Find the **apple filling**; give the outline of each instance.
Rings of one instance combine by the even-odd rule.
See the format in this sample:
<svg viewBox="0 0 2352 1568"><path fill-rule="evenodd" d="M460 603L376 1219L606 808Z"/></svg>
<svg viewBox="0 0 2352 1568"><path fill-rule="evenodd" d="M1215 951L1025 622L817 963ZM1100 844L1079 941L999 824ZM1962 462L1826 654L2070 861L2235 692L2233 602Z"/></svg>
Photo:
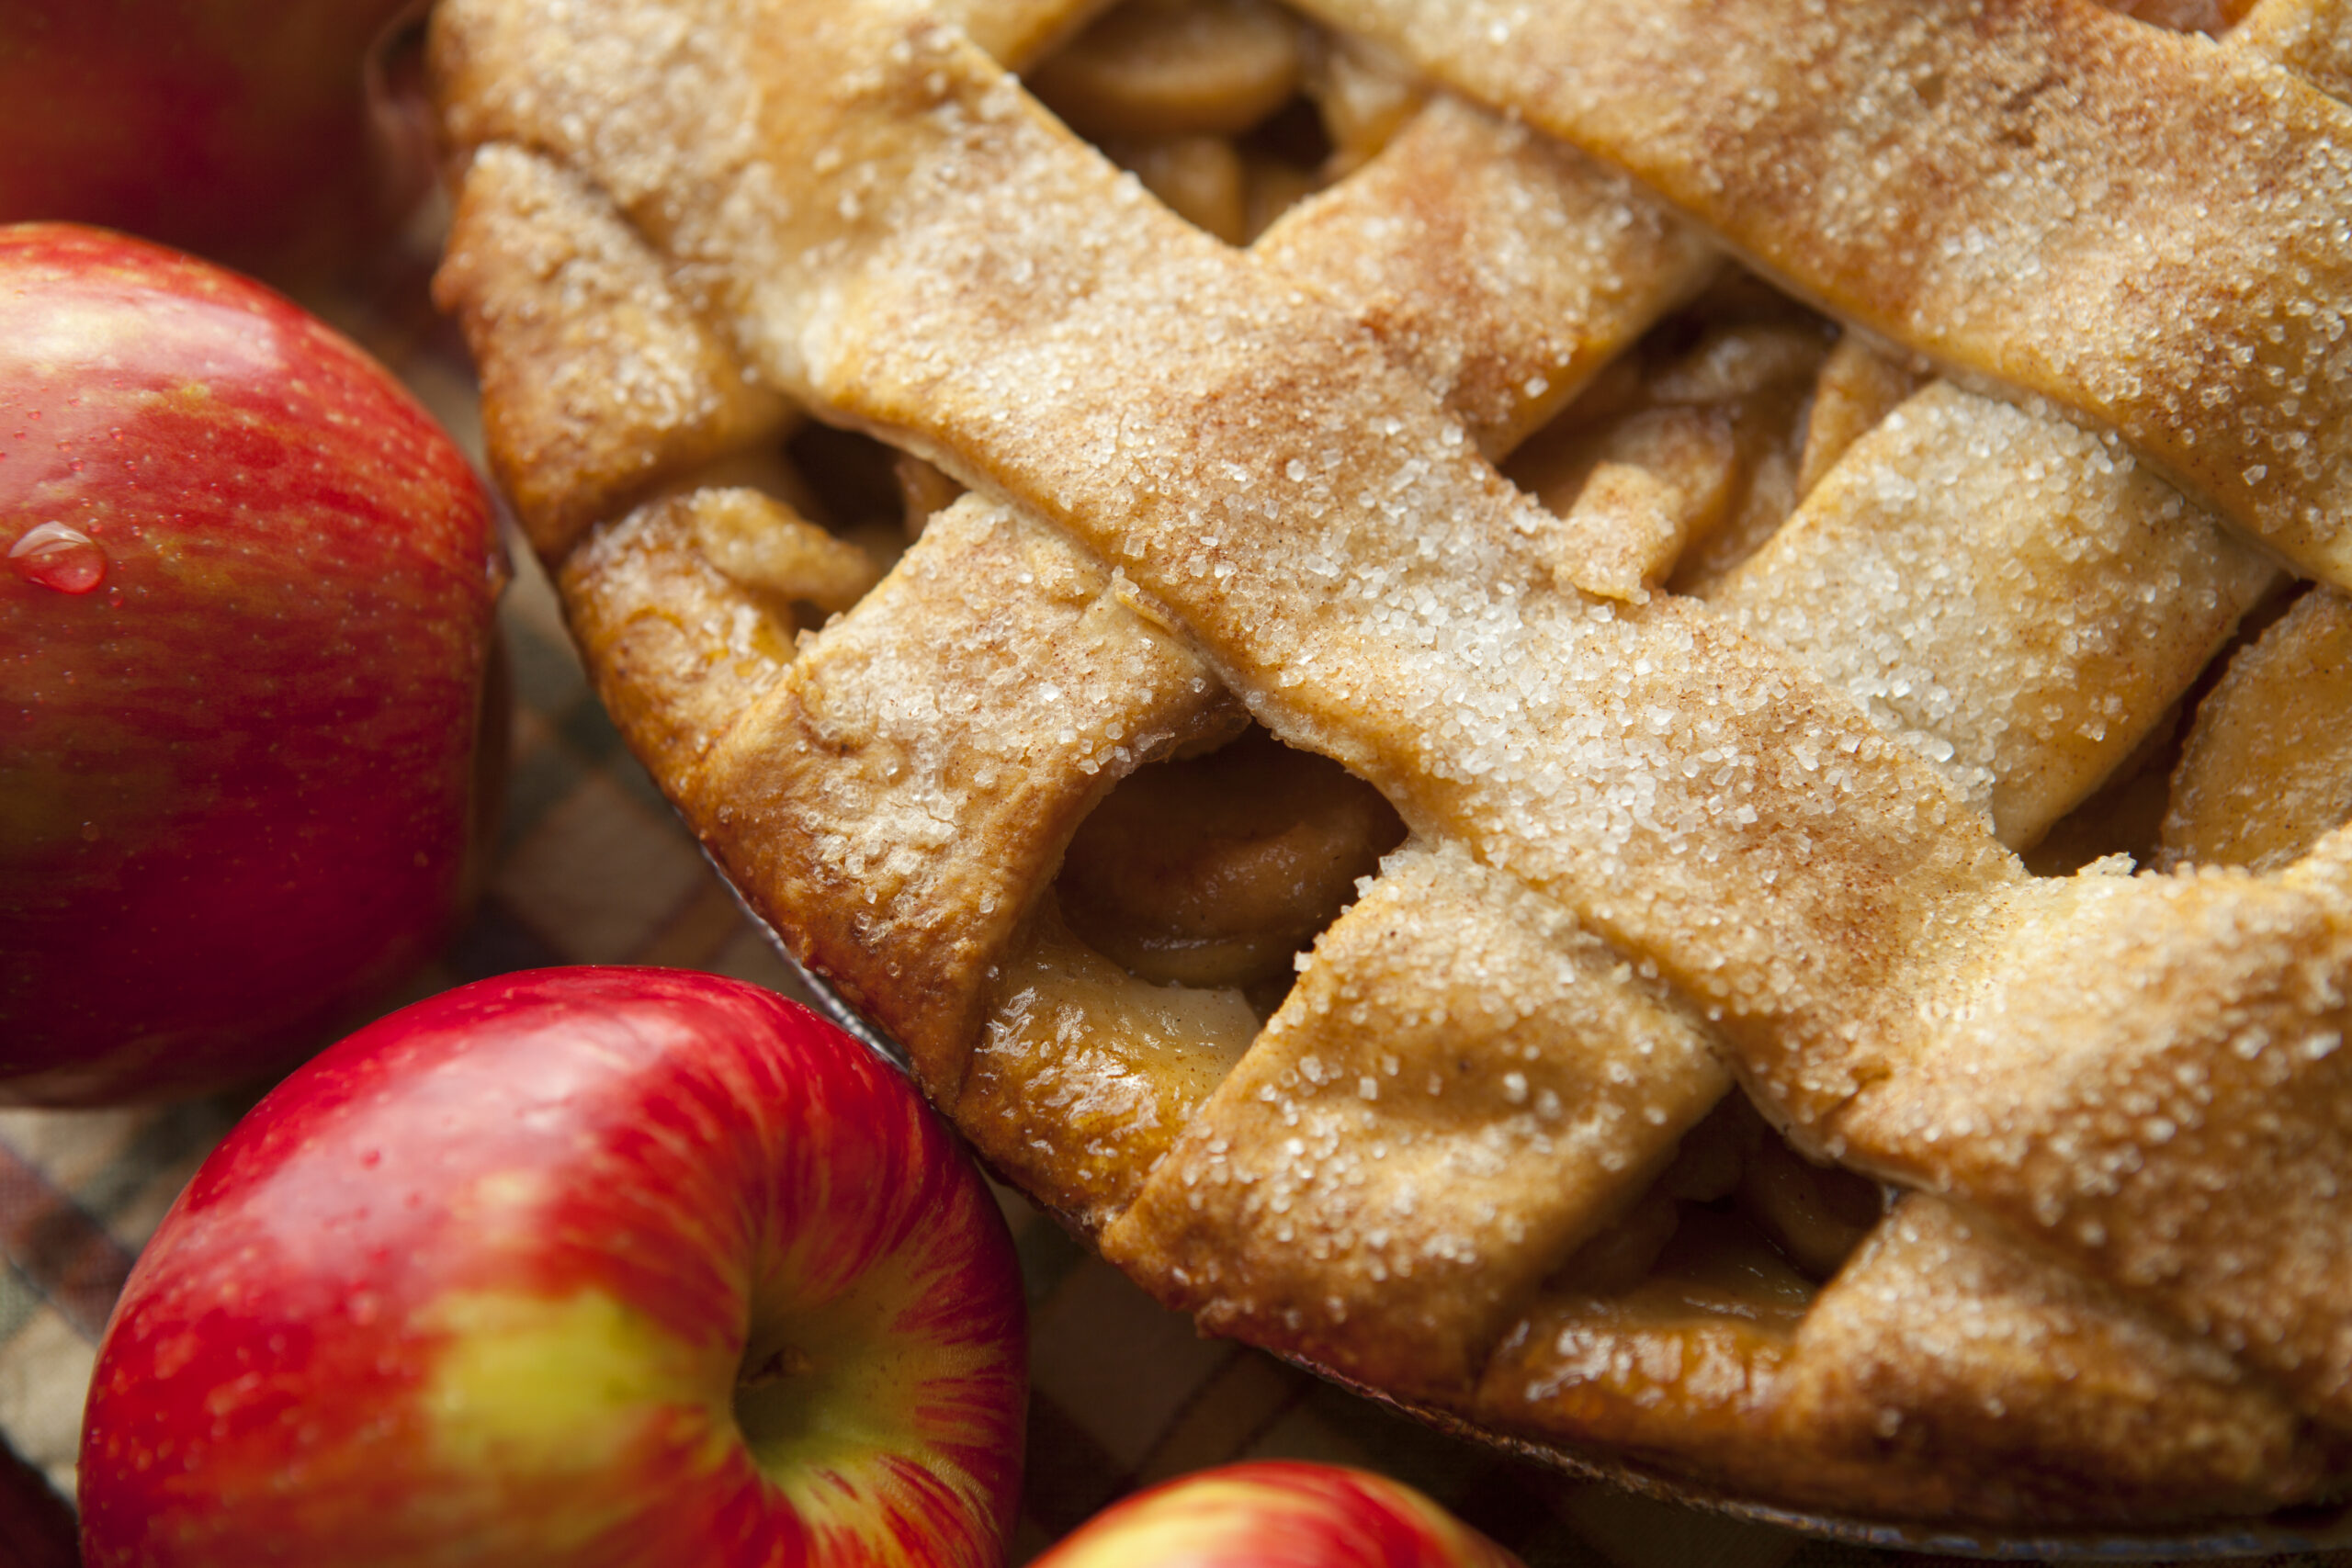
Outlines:
<svg viewBox="0 0 2352 1568"><path fill-rule="evenodd" d="M1141 978L1157 983L1264 991L1272 982L1275 1000L1288 987L1294 960L1352 898L1354 887L1404 836L1403 826L1379 794L1328 760L1287 750L1254 727L1238 740L1204 756L1154 764L1129 776L1084 820L1072 840L1055 887L1064 918L1079 936Z"/></svg>

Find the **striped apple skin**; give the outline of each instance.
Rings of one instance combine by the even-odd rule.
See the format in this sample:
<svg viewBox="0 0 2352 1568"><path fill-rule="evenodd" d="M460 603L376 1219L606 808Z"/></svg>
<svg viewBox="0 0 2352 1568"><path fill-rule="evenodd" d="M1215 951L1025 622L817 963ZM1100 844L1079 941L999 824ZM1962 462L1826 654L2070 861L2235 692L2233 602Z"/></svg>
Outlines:
<svg viewBox="0 0 2352 1568"><path fill-rule="evenodd" d="M262 1101L198 1171L135 1269L100 1351L79 1475L86 1563L162 1568L264 1564L531 1564L534 1568L1001 1563L1017 1501L1026 1385L1025 1333L1019 1273L1001 1213L966 1156L904 1079L807 1009L730 979L664 971L579 967L500 977L418 1003L333 1046Z"/></svg>
<svg viewBox="0 0 2352 1568"><path fill-rule="evenodd" d="M1231 1465L1168 1482L1114 1504L1033 1563L1032 1568L1521 1568L1517 1559L1412 1487L1359 1469L1304 1461L1269 1461Z"/></svg>
<svg viewBox="0 0 2352 1568"><path fill-rule="evenodd" d="M431 957L454 916L476 803L474 758L503 563L491 500L455 443L385 368L325 324L260 285L163 246L72 224L0 226L0 1103L95 1106L182 1096L282 1073ZM93 574L59 576L23 549L60 529Z"/></svg>

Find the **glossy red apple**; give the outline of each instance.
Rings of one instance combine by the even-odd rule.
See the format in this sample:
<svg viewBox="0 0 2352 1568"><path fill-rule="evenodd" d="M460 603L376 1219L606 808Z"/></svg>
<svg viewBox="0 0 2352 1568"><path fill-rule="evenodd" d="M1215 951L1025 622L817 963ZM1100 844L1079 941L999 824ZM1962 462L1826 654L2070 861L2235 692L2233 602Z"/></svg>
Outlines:
<svg viewBox="0 0 2352 1568"><path fill-rule="evenodd" d="M1519 1568L1518 1560L1410 1486L1360 1470L1320 1463L1271 1461L1238 1464L1185 1476L1125 1498L1100 1514L1032 1564L1032 1568Z"/></svg>
<svg viewBox="0 0 2352 1568"><path fill-rule="evenodd" d="M420 10L414 0L9 0L0 10L0 220L73 220L138 232L282 281L321 272L364 254L423 193L430 156L423 136L409 129L375 68L379 42L401 16Z"/></svg>
<svg viewBox="0 0 2352 1568"><path fill-rule="evenodd" d="M967 1157L902 1077L808 1010L738 981L669 971L580 967L481 981L389 1016L328 1050L273 1090L205 1163L138 1262L102 1346L87 1411L78 1478L88 1568L370 1568L396 1563L637 1568L884 1564L949 1568L1000 1563L1016 1500L1027 1371L1020 1277L1001 1215Z"/></svg>
<svg viewBox="0 0 2352 1568"><path fill-rule="evenodd" d="M0 228L0 1102L87 1103L190 1092L280 1067L428 956L452 913L473 806L477 722L503 566L490 501L459 451L388 373L343 338L262 287L175 253L103 231L59 224Z"/></svg>

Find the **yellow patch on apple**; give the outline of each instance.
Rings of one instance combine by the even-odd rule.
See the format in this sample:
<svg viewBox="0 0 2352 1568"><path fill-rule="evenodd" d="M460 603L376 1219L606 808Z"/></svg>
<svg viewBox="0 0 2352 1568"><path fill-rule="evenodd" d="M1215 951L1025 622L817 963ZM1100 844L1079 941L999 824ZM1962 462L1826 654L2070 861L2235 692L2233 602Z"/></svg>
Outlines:
<svg viewBox="0 0 2352 1568"><path fill-rule="evenodd" d="M684 1415L702 1427L714 1465L727 1450L725 1427L712 1421L708 1391L732 1380L712 1362L725 1352L684 1344L651 1319L602 1291L585 1290L560 1299L491 1291L453 1295L423 1315L422 1326L449 1336L421 1401L435 1436L437 1456L454 1474L603 1474L645 1443L666 1412ZM595 1528L582 1519L583 1535Z"/></svg>

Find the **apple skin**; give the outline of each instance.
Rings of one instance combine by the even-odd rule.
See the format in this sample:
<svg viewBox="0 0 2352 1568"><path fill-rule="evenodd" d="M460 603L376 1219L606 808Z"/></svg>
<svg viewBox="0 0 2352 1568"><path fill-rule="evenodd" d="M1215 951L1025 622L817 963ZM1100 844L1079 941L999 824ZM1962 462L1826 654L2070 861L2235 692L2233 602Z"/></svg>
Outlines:
<svg viewBox="0 0 2352 1568"><path fill-rule="evenodd" d="M38 223L0 229L0 1102L89 1105L187 1094L280 1069L428 958L454 913L475 805L478 723L504 566L492 502L461 453L404 389L353 344L262 286L176 253L101 231Z"/></svg>
<svg viewBox="0 0 2352 1568"><path fill-rule="evenodd" d="M902 1077L806 1008L735 980L673 971L584 967L498 976L414 1004L333 1046L274 1089L203 1165L137 1263L102 1345L86 1413L78 1479L88 1568L456 1563L538 1568L1001 1563L1017 1501L1027 1373L1022 1286L1004 1220L967 1157Z"/></svg>
<svg viewBox="0 0 2352 1568"><path fill-rule="evenodd" d="M1305 1461L1266 1461L1236 1464L1184 1476L1127 1497L1106 1509L1032 1563L1031 1568L1521 1568L1519 1560L1409 1486L1358 1469Z"/></svg>
<svg viewBox="0 0 2352 1568"><path fill-rule="evenodd" d="M379 42L415 0L10 0L0 16L0 221L67 219L136 232L286 283L326 275L368 254L424 192L430 173L429 140L405 123L372 68Z"/></svg>

